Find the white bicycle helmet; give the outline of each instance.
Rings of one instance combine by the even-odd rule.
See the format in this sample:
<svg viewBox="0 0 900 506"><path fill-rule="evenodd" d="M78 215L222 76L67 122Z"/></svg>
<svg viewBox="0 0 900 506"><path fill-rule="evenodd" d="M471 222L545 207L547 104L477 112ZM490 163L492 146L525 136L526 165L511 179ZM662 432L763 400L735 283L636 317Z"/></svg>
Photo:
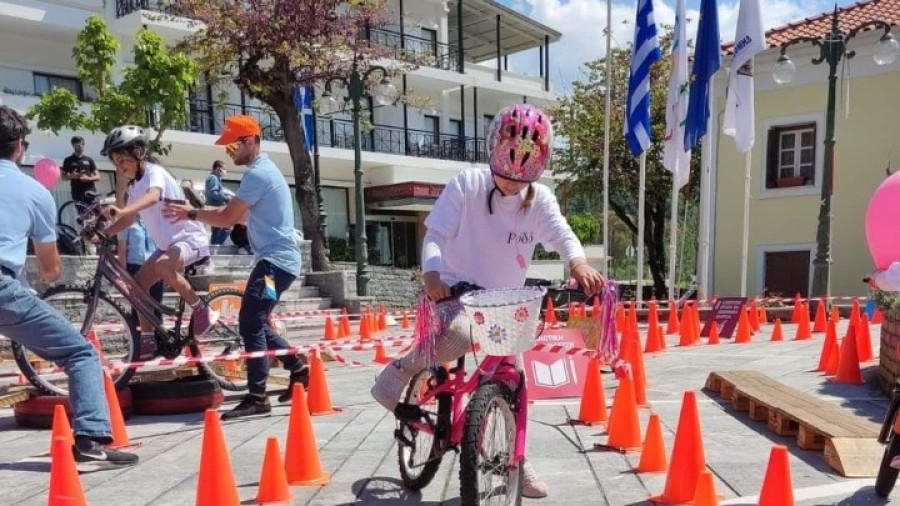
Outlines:
<svg viewBox="0 0 900 506"><path fill-rule="evenodd" d="M124 125L115 128L109 133L104 142L101 152L101 156L111 156L113 150L114 151L131 148L135 146L139 146L146 147L149 142L149 138L145 130L141 127L133 125Z"/></svg>

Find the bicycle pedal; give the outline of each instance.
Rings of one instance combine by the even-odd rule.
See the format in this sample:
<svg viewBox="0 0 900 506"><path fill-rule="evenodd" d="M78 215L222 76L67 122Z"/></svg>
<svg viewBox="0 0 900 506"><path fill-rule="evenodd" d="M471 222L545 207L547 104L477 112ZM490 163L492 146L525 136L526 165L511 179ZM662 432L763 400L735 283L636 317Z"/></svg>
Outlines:
<svg viewBox="0 0 900 506"><path fill-rule="evenodd" d="M403 433L402 429L395 429L394 434L394 438L400 443L407 446L412 446L413 442L407 438Z"/></svg>

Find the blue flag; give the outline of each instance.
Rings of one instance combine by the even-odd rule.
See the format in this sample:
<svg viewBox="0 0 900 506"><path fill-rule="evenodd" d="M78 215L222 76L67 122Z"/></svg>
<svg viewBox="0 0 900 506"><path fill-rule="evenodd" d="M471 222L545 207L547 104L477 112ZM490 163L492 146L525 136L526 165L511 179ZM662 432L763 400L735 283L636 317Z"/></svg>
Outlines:
<svg viewBox="0 0 900 506"><path fill-rule="evenodd" d="M313 85L308 84L304 86L297 86L294 91L294 97L295 103L300 115L304 131L305 144L308 151L312 151L314 147L314 130L315 126L312 109L312 105L315 91Z"/></svg>
<svg viewBox="0 0 900 506"><path fill-rule="evenodd" d="M716 0L702 0L700 10L700 18L698 27L693 65L690 80L690 88L685 130L685 150L691 150L706 133L708 119L710 114L709 105L709 93L710 79L721 66L721 53Z"/></svg>
<svg viewBox="0 0 900 506"><path fill-rule="evenodd" d="M626 109L626 120L624 124L624 134L631 150L635 156L639 156L650 144L650 66L661 58L656 26L654 21L652 0L638 0L633 51L632 55Z"/></svg>

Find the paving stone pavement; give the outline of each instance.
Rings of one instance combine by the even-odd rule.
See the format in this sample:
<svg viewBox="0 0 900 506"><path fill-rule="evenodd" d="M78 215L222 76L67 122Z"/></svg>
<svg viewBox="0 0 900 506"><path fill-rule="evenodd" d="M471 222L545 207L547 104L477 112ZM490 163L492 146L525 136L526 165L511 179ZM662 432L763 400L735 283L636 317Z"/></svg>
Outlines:
<svg viewBox="0 0 900 506"><path fill-rule="evenodd" d="M756 504L772 443L788 445L797 506L889 504L875 497L872 479L842 479L825 464L821 452L800 451L793 438L782 438L769 431L763 422L756 422L701 389L710 370L757 369L796 388L826 398L880 424L888 400L875 388L876 361L865 364L866 385L835 385L814 372L822 342L821 334L810 341L769 343L766 326L750 345L735 345L724 339L721 345L678 348L674 336L668 338L669 350L645 357L651 408L661 416L667 453L671 451L684 390L696 389L706 458L724 505ZM332 473L331 483L323 487L292 487L293 503L299 505L392 505L396 504L459 505L458 461L452 453L446 456L432 484L419 493L405 492L400 481L393 432L394 420L367 394L377 371L376 367L350 367L329 363L328 378L333 401L344 408L338 415L312 418L323 468ZM603 428L567 425L566 420L578 413L578 398L536 402L530 409L528 456L550 487L550 496L542 500L524 500L524 504L547 504L627 506L650 504L646 498L663 490L666 475L634 474L640 455L595 451L592 444L604 441ZM194 504L203 425L203 413L161 417L135 416L126 424L130 438L139 443L140 465L124 470L99 472L80 475L89 505L187 505ZM17 429L10 408L0 410L0 505L46 505L49 479L49 432ZM242 503L253 504L267 435L278 436L283 450L289 406L275 406L271 416L223 423ZM603 374L607 401L612 402L615 382L611 374ZM346 353L350 359L371 360L371 352ZM640 409L642 431L651 410ZM873 349L878 350L878 326L873 326ZM794 328L787 324L784 335L793 336Z"/></svg>

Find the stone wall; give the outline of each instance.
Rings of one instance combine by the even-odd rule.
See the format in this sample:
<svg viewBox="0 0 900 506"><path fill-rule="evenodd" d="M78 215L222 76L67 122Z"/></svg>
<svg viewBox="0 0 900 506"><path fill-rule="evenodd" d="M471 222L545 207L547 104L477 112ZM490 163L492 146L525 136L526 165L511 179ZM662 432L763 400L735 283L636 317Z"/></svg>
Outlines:
<svg viewBox="0 0 900 506"><path fill-rule="evenodd" d="M369 266L368 269L370 277L367 295L380 304L384 304L386 308L410 308L415 307L417 295L423 288L420 272L416 270L376 266ZM344 262L332 262L332 269L346 271L353 271L352 283L355 285L355 276L356 264ZM355 286L351 290L355 291Z"/></svg>
<svg viewBox="0 0 900 506"><path fill-rule="evenodd" d="M897 355L898 345L900 345L900 314L896 313L886 313L881 327L880 336L880 340L881 344L880 348L879 379L883 391L889 394L892 389L897 378L900 377L900 360Z"/></svg>

